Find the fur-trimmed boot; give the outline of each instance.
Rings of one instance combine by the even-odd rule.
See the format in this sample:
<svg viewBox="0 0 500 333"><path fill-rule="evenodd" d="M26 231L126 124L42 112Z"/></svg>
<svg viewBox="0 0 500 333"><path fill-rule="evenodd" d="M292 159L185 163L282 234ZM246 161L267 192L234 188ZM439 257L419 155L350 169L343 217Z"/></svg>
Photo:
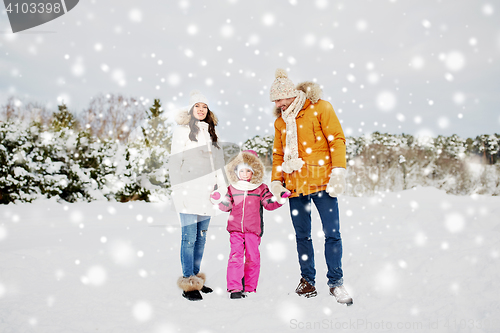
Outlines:
<svg viewBox="0 0 500 333"><path fill-rule="evenodd" d="M196 276L192 276L188 277L180 277L177 282L178 286L183 290L182 296L191 301L195 301L202 300L202 295L199 293L203 286L203 280Z"/></svg>
<svg viewBox="0 0 500 333"><path fill-rule="evenodd" d="M195 275L203 281L203 285L201 289L201 292L206 294L209 293L213 292L213 289L209 287L205 286L206 276L204 273L197 273L199 274Z"/></svg>

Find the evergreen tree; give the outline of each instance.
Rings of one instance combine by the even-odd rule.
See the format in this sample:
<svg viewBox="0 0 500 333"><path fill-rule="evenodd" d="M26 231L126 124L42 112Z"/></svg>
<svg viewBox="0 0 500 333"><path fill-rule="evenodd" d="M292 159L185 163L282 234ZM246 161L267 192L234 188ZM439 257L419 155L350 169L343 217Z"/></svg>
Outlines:
<svg viewBox="0 0 500 333"><path fill-rule="evenodd" d="M265 165L272 165L272 157L273 149L274 137L270 135L262 137L257 135L252 138L245 141L243 145L243 150L250 149L255 151L263 161Z"/></svg>
<svg viewBox="0 0 500 333"><path fill-rule="evenodd" d="M165 125L166 119L163 115L164 111L161 106L160 99L155 99L152 107L149 108L149 111L146 111L146 123L144 127L141 127L144 138L145 145L149 148L154 147L161 147L170 148L171 141L171 137L170 128Z"/></svg>
<svg viewBox="0 0 500 333"><path fill-rule="evenodd" d="M137 174L137 178L140 182L140 189L132 189L129 192L143 200L149 201L149 195L152 190L164 190L169 188L169 180L167 172L167 167L172 137L171 127L166 122L166 118L159 99L155 99L153 104L146 113L145 125L141 127L143 139L131 145L131 147L138 149L142 157L140 161L139 165L132 165L137 162L134 158L130 160L132 170L136 170ZM123 198L120 200L127 200Z"/></svg>
<svg viewBox="0 0 500 333"><path fill-rule="evenodd" d="M60 105L58 105L58 112L54 113L52 122L51 126L55 131L59 131L64 128L73 129L77 129L79 124L73 115L68 109L64 102Z"/></svg>

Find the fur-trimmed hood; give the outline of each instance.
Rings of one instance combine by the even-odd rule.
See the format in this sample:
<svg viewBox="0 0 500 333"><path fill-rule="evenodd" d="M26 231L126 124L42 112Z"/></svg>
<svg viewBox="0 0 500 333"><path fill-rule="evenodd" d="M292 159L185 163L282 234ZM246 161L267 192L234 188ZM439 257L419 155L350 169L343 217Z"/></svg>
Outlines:
<svg viewBox="0 0 500 333"><path fill-rule="evenodd" d="M249 183L255 185L259 185L263 182L264 174L264 166L260 159L252 153L248 151L242 151L235 157L226 165L226 174L231 185L234 185L241 181L237 177L235 170L239 163L245 163L249 165L253 170L253 174L252 178Z"/></svg>
<svg viewBox="0 0 500 333"><path fill-rule="evenodd" d="M312 104L316 104L319 100L320 99L322 94L322 90L319 84L309 81L304 81L306 82L299 83L296 87L297 90L301 90L302 91L306 94L306 98L310 100ZM277 108L274 109L274 114L277 118L281 116L281 109Z"/></svg>
<svg viewBox="0 0 500 333"><path fill-rule="evenodd" d="M188 125L190 120L189 110L185 108L184 108L180 110L179 110L175 117L175 121L180 125ZM218 119L216 115L211 111L214 117L214 124L216 127L218 123Z"/></svg>

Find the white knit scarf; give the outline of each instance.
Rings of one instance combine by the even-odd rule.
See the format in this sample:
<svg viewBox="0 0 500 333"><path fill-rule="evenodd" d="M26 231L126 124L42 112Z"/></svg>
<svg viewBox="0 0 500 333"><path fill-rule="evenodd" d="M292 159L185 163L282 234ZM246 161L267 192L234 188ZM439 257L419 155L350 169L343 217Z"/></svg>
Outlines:
<svg viewBox="0 0 500 333"><path fill-rule="evenodd" d="M282 170L287 173L291 173L296 170L300 170L305 162L299 157L298 148L298 139L297 132L296 117L304 105L307 97L303 91L298 90L298 94L294 101L286 110L282 112L282 117L286 124L286 144L284 157L284 161L282 164Z"/></svg>

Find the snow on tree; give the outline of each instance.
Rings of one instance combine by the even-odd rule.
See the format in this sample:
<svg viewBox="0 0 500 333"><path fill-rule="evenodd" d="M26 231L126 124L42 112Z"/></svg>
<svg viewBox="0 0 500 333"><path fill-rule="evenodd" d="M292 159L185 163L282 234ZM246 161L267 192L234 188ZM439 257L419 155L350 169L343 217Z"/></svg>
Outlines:
<svg viewBox="0 0 500 333"><path fill-rule="evenodd" d="M149 112L146 110L146 121L145 125L141 127L146 147L152 147L159 146L166 147L168 151L170 150L172 134L171 132L171 128L166 122L167 120L164 116L164 111L161 106L160 99L155 99L152 107L149 108Z"/></svg>
<svg viewBox="0 0 500 333"><path fill-rule="evenodd" d="M172 127L168 123L159 99L155 99L152 105L146 113L146 117L142 126L132 133L128 144L129 148L126 158L130 167L128 171L130 174L138 179L138 183L130 183L125 186L126 191L131 198L150 201L149 196L154 193L155 198L165 197L168 193L168 189L170 185L167 168L172 136ZM123 201L127 197L126 193L123 193Z"/></svg>
<svg viewBox="0 0 500 333"><path fill-rule="evenodd" d="M154 201L168 200L169 180L166 168L169 155L171 128L163 117L160 100L155 100L144 120L126 144L115 138L98 138L92 128L79 129L75 120L64 104L60 105L57 112L50 117L51 123L47 126L39 122L15 118L0 124L0 203L19 202L29 202L41 198L55 197L67 201L117 200L121 201L138 200ZM500 194L499 144L499 134L481 136L464 140L457 136L429 138L423 141L410 135L395 135L376 132L360 137L347 137L347 195L371 195L388 190L396 191L419 186L434 186L455 194ZM268 166L272 163L273 136L256 136L244 142L243 149L254 149ZM240 151L238 144L222 143L226 160Z"/></svg>
<svg viewBox="0 0 500 333"><path fill-rule="evenodd" d="M255 151L259 156L265 165L271 165L272 163L273 144L274 140L274 136L270 135L262 137L259 135L257 135L252 138L245 141L242 147L243 150L247 150L250 149Z"/></svg>

